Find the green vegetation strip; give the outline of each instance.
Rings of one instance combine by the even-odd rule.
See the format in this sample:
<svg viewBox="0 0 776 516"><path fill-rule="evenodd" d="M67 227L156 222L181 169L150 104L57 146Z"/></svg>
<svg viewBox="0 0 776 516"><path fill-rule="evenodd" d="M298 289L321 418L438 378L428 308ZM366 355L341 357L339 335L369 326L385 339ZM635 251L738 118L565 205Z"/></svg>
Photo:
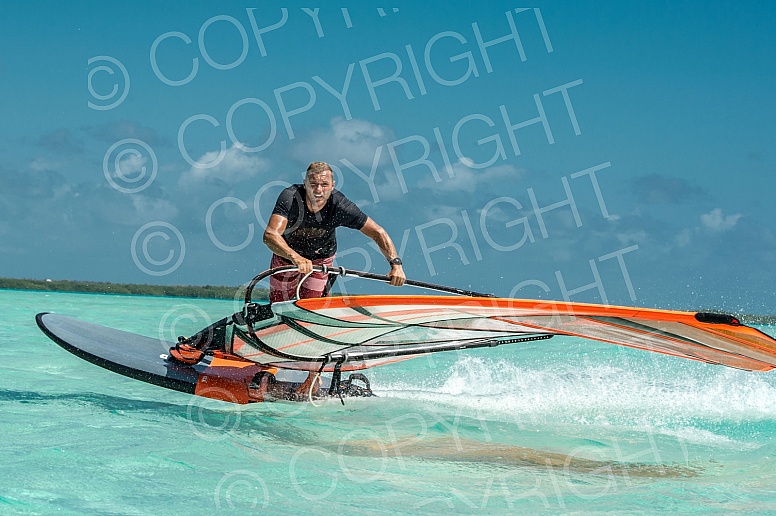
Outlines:
<svg viewBox="0 0 776 516"><path fill-rule="evenodd" d="M236 299L240 300L244 298L244 287L209 286L172 286L133 284L122 284L103 282L90 282L63 280L41 280L0 278L0 289L51 291L85 293L99 293L121 295L161 296L218 299ZM761 315L739 314L734 315L747 324L768 325L776 325L776 315ZM254 300L268 300L268 289L255 288L253 295ZM342 295L333 291L332 296Z"/></svg>
<svg viewBox="0 0 776 516"><path fill-rule="evenodd" d="M131 284L122 284L103 282L90 282L63 280L43 280L0 278L0 289L30 290L85 293L97 293L121 295L159 296L221 299L243 299L245 287L206 286L174 286ZM268 290L256 288L253 294L253 300L268 299Z"/></svg>

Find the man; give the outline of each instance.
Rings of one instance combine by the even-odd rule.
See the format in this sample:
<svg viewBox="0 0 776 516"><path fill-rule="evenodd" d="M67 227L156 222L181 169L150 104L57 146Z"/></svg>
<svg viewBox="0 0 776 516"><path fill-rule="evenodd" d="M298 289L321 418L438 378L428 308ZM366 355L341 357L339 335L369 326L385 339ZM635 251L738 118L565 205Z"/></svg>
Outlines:
<svg viewBox="0 0 776 516"><path fill-rule="evenodd" d="M297 266L299 271L273 275L270 279L270 303L292 299L295 295L299 279L311 271L313 265L332 265L337 248L335 228L342 226L358 230L376 242L379 248L392 267L388 275L391 285L400 286L404 284L406 277L392 241L386 231L365 214L340 192L336 190L332 170L327 163L315 162L309 165L303 184L290 186L279 195L262 240L273 253L270 268L293 264ZM328 275L315 271L300 288L300 298L320 297L328 294L327 289Z"/></svg>
<svg viewBox="0 0 776 516"><path fill-rule="evenodd" d="M394 245L386 231L365 214L342 193L334 189L335 184L332 171L328 163L314 162L308 166L303 184L289 186L279 196L263 236L263 241L273 253L270 268L293 264L297 266L299 272L280 273L270 277L270 303L292 299L295 295L298 283L303 276L312 271L313 265L332 265L337 249L336 228L342 226L358 230L375 241L391 268L389 275L391 285L402 286L406 278ZM322 297L328 294L328 275L314 271L300 287L300 298ZM296 391L300 396L318 390L321 380L311 389L314 374L310 373L307 379Z"/></svg>

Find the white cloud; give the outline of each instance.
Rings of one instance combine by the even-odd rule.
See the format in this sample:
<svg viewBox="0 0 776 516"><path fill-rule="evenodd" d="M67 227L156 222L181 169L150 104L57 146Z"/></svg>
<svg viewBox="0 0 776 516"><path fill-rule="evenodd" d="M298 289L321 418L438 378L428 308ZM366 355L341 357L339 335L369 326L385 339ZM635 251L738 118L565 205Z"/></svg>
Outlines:
<svg viewBox="0 0 776 516"><path fill-rule="evenodd" d="M148 160L146 156L129 153L118 162L118 170L114 170L114 178L120 174L126 178L130 178L130 179L142 176L146 173L144 170Z"/></svg>
<svg viewBox="0 0 776 516"><path fill-rule="evenodd" d="M430 205L426 207L425 212L429 220L444 219L452 219L456 220L461 219L461 214L459 209L453 206L445 205Z"/></svg>
<svg viewBox="0 0 776 516"><path fill-rule="evenodd" d="M393 171L389 169L385 173L378 171L375 178L374 185L375 192L370 192L372 197L355 200L357 199L351 198L358 206L362 208L366 206L375 205L384 202L389 202L402 199L404 194L397 176ZM359 184L363 185L367 184L365 180L352 174L344 175L345 181L337 182L337 188L347 190L354 186Z"/></svg>
<svg viewBox="0 0 776 516"><path fill-rule="evenodd" d="M365 120L357 119L346 120L341 117L336 117L330 121L328 130L317 132L301 140L294 148L292 155L303 162L324 161L341 167L339 159L346 159L356 166L362 169L364 173L368 174L373 163L376 150L394 139L393 131L389 128L377 125ZM385 148L381 149L380 163L385 163L389 157Z"/></svg>
<svg viewBox="0 0 776 516"><path fill-rule="evenodd" d="M131 198L132 204L135 209L138 216L142 222L146 222L154 220L173 220L178 214L178 209L175 204L167 200L161 199L156 199L141 195L133 195Z"/></svg>
<svg viewBox="0 0 776 516"><path fill-rule="evenodd" d="M484 216L486 220L497 223L518 223L522 223L522 220L530 216L529 212L521 210L516 206L517 199L508 198L501 201L490 204L490 202L484 203L481 208L476 210L478 219Z"/></svg>
<svg viewBox="0 0 776 516"><path fill-rule="evenodd" d="M44 157L38 157L33 160L29 165L32 170L37 172L49 170L55 171L61 169L63 165L61 161L54 160Z"/></svg>
<svg viewBox="0 0 776 516"><path fill-rule="evenodd" d="M430 175L419 182L418 187L447 192L455 191L460 192L473 192L477 190L478 185L484 185L490 188L497 187L505 181L513 182L523 175L522 171L511 165L504 165L492 166L485 169L474 169L469 166L473 163L469 158L463 157L459 162L452 165L453 178L449 176L448 171L444 169L440 170L441 181L437 182L434 177Z"/></svg>
<svg viewBox="0 0 776 516"><path fill-rule="evenodd" d="M732 229L743 215L738 214L723 216L721 208L716 208L709 213L703 214L700 216L703 226L714 231L726 231Z"/></svg>
<svg viewBox="0 0 776 516"><path fill-rule="evenodd" d="M679 234L677 234L674 240L678 247L687 247L691 245L693 238L692 230L687 229L683 229Z"/></svg>
<svg viewBox="0 0 776 516"><path fill-rule="evenodd" d="M625 232L619 233L616 236L618 240L622 245L626 246L634 244L645 245L648 241L648 236L645 230L630 230Z"/></svg>
<svg viewBox="0 0 776 516"><path fill-rule="evenodd" d="M192 186L216 179L231 185L250 179L268 169L268 161L252 153L246 153L235 145L224 151L222 158L220 150L207 152L196 161L203 164L218 162L214 166L203 168L194 167L183 173L180 179L180 185Z"/></svg>

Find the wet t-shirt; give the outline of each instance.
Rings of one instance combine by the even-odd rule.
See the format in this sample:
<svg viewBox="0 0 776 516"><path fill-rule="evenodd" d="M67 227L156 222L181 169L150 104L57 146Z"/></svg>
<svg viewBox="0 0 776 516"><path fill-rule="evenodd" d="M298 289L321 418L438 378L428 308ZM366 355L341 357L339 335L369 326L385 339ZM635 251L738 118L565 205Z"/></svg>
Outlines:
<svg viewBox="0 0 776 516"><path fill-rule="evenodd" d="M359 230L365 225L368 217L357 206L338 190L333 190L325 206L317 213L312 213L307 207L305 200L306 193L303 184L297 184L289 187L282 191L278 198L272 213L277 214L289 220L283 236L288 245L298 253L309 260L333 256L337 249L336 235L335 231L337 227L342 226Z"/></svg>

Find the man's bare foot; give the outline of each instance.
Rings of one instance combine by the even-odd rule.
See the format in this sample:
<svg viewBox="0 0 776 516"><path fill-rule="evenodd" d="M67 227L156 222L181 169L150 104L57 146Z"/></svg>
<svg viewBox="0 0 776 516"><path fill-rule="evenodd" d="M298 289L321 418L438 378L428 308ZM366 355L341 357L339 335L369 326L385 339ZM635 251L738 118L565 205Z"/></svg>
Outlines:
<svg viewBox="0 0 776 516"><path fill-rule="evenodd" d="M310 372L308 376L304 382L295 390L298 395L307 396L308 392L312 397L313 396L317 395L321 385L321 380L320 376L316 373ZM310 390L312 385L312 391Z"/></svg>
<svg viewBox="0 0 776 516"><path fill-rule="evenodd" d="M267 392L270 381L270 378L273 376L269 373L260 373L260 380L258 386L255 382L255 377L253 382L249 386L249 396L258 401L264 401L267 396Z"/></svg>

